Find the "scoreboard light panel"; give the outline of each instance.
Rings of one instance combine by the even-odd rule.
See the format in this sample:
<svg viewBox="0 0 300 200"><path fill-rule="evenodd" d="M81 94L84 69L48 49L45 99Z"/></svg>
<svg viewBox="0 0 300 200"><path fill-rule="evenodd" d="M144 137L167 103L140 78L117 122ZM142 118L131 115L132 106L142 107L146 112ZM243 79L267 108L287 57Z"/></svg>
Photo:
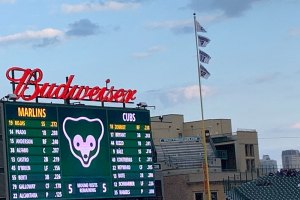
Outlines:
<svg viewBox="0 0 300 200"><path fill-rule="evenodd" d="M2 102L3 120L2 128L5 133L5 141L7 185L7 199L96 199L130 197L144 197L155 196L154 176L150 122L150 115L148 110L83 106L76 106L7 102Z"/></svg>

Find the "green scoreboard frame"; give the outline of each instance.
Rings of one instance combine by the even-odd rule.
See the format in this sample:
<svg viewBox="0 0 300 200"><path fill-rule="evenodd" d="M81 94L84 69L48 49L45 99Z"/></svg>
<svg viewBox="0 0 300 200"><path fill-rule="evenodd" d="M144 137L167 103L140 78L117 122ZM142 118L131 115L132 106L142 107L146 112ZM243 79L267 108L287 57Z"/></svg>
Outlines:
<svg viewBox="0 0 300 200"><path fill-rule="evenodd" d="M153 146L150 123L150 112L144 109L103 107L79 105L51 104L13 102L2 102L0 107L2 115L1 120L2 132L4 136L4 149L7 199L95 199L131 197L148 197L155 196L155 185L153 163Z"/></svg>

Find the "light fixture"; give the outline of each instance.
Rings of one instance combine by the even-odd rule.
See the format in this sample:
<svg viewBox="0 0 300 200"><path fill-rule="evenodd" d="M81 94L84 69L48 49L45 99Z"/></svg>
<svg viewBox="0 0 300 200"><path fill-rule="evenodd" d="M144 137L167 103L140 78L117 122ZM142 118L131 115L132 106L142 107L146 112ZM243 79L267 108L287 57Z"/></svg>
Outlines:
<svg viewBox="0 0 300 200"><path fill-rule="evenodd" d="M70 104L74 105L86 105L82 103L78 101L79 102L74 102Z"/></svg>
<svg viewBox="0 0 300 200"><path fill-rule="evenodd" d="M210 136L210 131L209 130L205 130L205 136L208 137Z"/></svg>
<svg viewBox="0 0 300 200"><path fill-rule="evenodd" d="M141 102L137 104L137 108L141 108L145 109L150 107L154 109L155 109L155 106L150 106L146 104L148 103L144 102Z"/></svg>
<svg viewBox="0 0 300 200"><path fill-rule="evenodd" d="M16 94L7 94L4 98L7 100L14 100L12 101L17 100L17 98L18 98ZM3 98L2 97L2 99L3 99Z"/></svg>
<svg viewBox="0 0 300 200"><path fill-rule="evenodd" d="M141 102L136 105L139 107L145 108L148 107L147 103L145 102Z"/></svg>

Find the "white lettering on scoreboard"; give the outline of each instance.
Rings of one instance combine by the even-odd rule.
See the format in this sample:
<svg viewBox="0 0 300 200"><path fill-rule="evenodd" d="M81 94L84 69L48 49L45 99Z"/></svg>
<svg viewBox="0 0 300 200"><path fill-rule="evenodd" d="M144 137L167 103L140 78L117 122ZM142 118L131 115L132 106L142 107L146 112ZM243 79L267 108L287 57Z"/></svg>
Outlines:
<svg viewBox="0 0 300 200"><path fill-rule="evenodd" d="M29 190L36 189L36 184L19 184L18 187L18 189L23 190Z"/></svg>
<svg viewBox="0 0 300 200"><path fill-rule="evenodd" d="M19 197L23 199L26 198L38 198L38 194L36 193L20 193Z"/></svg>
<svg viewBox="0 0 300 200"><path fill-rule="evenodd" d="M98 184L99 183L77 183L77 188L78 188L80 193L95 193L97 192Z"/></svg>
<svg viewBox="0 0 300 200"><path fill-rule="evenodd" d="M64 200L71 199L95 199L104 198L108 199L121 197L135 197L154 196L155 192L153 161L152 156L152 144L150 125L147 117L150 114L141 110L136 111L129 109L125 112L123 108L119 110L92 109L101 114L96 116L103 116L103 134L104 140L97 143L87 139L95 136L98 130L93 123L88 123L96 130L92 131L85 126L81 126L89 132L87 133L74 127L75 134L82 134L82 139L72 143L65 143L69 142L63 133L63 126L59 123L74 113L85 113L79 112L73 108L61 108L54 105L42 107L42 104L32 104L32 108L22 103L14 102L9 102L5 108L7 112L5 114L7 151L8 185L9 199L60 199ZM97 154L98 161L91 167L81 168L81 163L76 166L73 161L77 163L76 156L82 156L84 160L96 151L84 151L88 149L92 149L93 145L97 145L97 148L101 148ZM33 113L25 112L27 110L36 110L43 109L44 114L37 116ZM71 152L67 145L74 145L76 150L82 144L79 152ZM88 117L91 113L89 109L84 107L86 114ZM82 125L77 120L71 121ZM108 159L111 163L105 163ZM96 170L102 173L94 173ZM72 158L72 154L75 159L68 159Z"/></svg>

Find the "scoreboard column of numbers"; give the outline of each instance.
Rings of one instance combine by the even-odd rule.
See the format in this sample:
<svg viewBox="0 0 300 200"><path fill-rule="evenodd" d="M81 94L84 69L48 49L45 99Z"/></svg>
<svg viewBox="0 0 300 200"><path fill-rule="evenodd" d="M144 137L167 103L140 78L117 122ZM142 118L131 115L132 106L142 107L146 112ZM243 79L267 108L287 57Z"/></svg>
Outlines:
<svg viewBox="0 0 300 200"><path fill-rule="evenodd" d="M6 139L7 137L7 146L9 181L10 199L20 199L53 198L61 198L62 196L61 174L59 150L58 127L56 119L50 117L47 121L45 119L39 120L17 117L19 116L15 116L6 120L7 126ZM45 111L46 110L40 109L38 111ZM41 117L45 114L41 112ZM22 109L24 107L18 107Z"/></svg>
<svg viewBox="0 0 300 200"><path fill-rule="evenodd" d="M152 141L150 126L150 116L147 110L90 107L78 107L62 105L4 102L3 106L4 112L4 126L6 142L8 199L95 199L129 197L146 197L155 195L154 174L152 155Z"/></svg>
<svg viewBox="0 0 300 200"><path fill-rule="evenodd" d="M154 186L154 179L153 166L151 142L150 125L142 125L138 123L126 124L118 124L110 123L110 135L111 153L113 176L113 192L114 196L127 196L154 195L155 191ZM135 113L124 113L124 119L130 121L135 121L136 119Z"/></svg>

